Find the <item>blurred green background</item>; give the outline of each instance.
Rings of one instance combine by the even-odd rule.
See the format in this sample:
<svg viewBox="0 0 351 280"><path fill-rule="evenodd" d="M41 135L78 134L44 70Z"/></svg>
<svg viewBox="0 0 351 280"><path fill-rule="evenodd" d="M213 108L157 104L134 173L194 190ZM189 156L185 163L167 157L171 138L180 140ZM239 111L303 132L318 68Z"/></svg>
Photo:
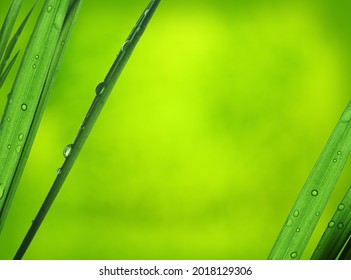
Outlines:
<svg viewBox="0 0 351 280"><path fill-rule="evenodd" d="M326 0L313 1L213 0L171 1L163 0L120 79L67 181L27 253L25 259L266 259L292 205L338 119L350 98L350 60L351 35L349 19L350 1ZM64 146L72 142L93 98L96 85L103 80L117 53L148 1L85 0L75 27L61 68L6 225L0 237L0 259L12 258L46 195L64 158L62 152ZM309 258L334 210L351 182L348 164L303 258ZM38 12L38 7L19 45L22 53ZM0 20L4 19L10 0L0 0ZM10 87L9 81L0 96L1 113ZM34 1L26 1L21 14L22 19Z"/></svg>

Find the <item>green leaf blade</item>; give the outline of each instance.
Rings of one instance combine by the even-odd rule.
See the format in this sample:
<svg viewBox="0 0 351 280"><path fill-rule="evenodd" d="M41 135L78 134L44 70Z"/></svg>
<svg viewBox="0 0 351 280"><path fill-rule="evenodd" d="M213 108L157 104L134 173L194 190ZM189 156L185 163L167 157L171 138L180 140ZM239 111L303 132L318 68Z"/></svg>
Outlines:
<svg viewBox="0 0 351 280"><path fill-rule="evenodd" d="M351 186L347 192L343 199L339 205L321 238L311 258L315 260L319 259L326 260L335 260L339 254L342 250L350 236L351 232Z"/></svg>
<svg viewBox="0 0 351 280"><path fill-rule="evenodd" d="M27 47L6 105L5 111L1 122L0 147L0 180L1 187L4 191L4 195L0 201L0 232L2 228L17 187L17 185L13 185L13 179L18 176L20 177L23 170L18 168L19 163L25 164L27 157L23 152L25 146L31 146L32 141L28 139L29 132L40 100L42 97L42 92L61 31L61 30L70 0L47 0L44 4Z"/></svg>
<svg viewBox="0 0 351 280"><path fill-rule="evenodd" d="M4 53L9 39L13 28L14 26L23 2L23 0L13 0L7 14L0 31L0 61L2 58Z"/></svg>
<svg viewBox="0 0 351 280"><path fill-rule="evenodd" d="M134 49L151 19L160 1L161 0L153 0L147 7L130 34L118 55L106 77L103 83L98 86L96 90L96 95L90 108L79 130L73 143L69 145L70 149L70 153L68 154L46 198L32 224L14 258L15 259L22 259L22 258L47 214L74 164L78 156L105 104L117 81Z"/></svg>
<svg viewBox="0 0 351 280"><path fill-rule="evenodd" d="M8 45L4 54L2 60L0 64L0 74L2 74L11 55L20 36L33 11L37 3L36 1L35 3L28 13L24 20L22 22L20 26L15 33L12 38Z"/></svg>
<svg viewBox="0 0 351 280"><path fill-rule="evenodd" d="M1 89L4 83L12 68L20 52L19 50L12 59L9 64L6 68L4 72L0 75L0 89Z"/></svg>
<svg viewBox="0 0 351 280"><path fill-rule="evenodd" d="M346 108L318 159L300 193L273 247L268 259L284 259L291 260L300 258L306 246L323 211L349 156L351 149L351 128L350 124L351 116L351 101Z"/></svg>

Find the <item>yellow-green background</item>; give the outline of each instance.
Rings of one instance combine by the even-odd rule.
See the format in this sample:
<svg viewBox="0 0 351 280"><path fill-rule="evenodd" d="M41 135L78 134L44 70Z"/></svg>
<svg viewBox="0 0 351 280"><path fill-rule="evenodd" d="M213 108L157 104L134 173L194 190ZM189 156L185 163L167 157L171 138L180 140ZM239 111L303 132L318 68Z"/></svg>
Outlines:
<svg viewBox="0 0 351 280"><path fill-rule="evenodd" d="M27 253L26 259L265 259L297 195L347 102L350 94L350 1L323 1L163 0L120 79L67 181ZM63 163L62 148L72 142L94 96L95 86L103 79L128 33L147 4L147 0L99 1L85 0L71 39L36 140L4 230L0 237L0 259L12 258L56 175L56 169ZM308 258L330 217L351 181L349 164L325 212L304 258ZM23 51L37 12L37 8L18 47ZM0 18L3 18L11 0L0 0ZM1 111L10 87L9 81L1 93ZM26 1L21 14L22 19L33 1Z"/></svg>

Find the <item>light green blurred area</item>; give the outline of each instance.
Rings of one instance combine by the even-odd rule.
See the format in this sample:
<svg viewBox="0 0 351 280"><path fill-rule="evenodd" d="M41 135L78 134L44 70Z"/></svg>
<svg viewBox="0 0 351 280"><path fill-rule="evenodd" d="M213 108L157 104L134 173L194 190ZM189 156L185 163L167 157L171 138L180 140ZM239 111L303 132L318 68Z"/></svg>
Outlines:
<svg viewBox="0 0 351 280"><path fill-rule="evenodd" d="M129 62L69 177L27 253L25 259L266 259L292 205L338 119L349 100L350 86L350 25L348 21L349 2L345 1L169 1L163 0ZM72 142L94 96L94 88L105 76L123 42L146 5L148 1L89 1L84 2L30 157L5 227L0 237L0 260L13 257L52 183L63 160L62 151L64 146ZM349 164L346 168L304 256L308 258L351 181ZM19 47L23 50L36 15L32 18ZM0 15L3 19L10 0L1 0ZM11 86L9 82L1 93L1 109ZM33 1L25 1L22 18Z"/></svg>

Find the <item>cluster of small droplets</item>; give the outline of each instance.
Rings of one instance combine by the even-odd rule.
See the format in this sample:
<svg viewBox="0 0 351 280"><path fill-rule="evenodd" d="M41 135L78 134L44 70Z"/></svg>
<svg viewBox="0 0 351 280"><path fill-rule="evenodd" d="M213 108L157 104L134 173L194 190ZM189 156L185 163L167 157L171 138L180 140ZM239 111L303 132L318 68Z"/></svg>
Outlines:
<svg viewBox="0 0 351 280"><path fill-rule="evenodd" d="M338 159L339 158L339 159L343 159L342 153L343 152L339 151L338 150L337 155L338 158L334 158L333 161L333 163L337 163Z"/></svg>

